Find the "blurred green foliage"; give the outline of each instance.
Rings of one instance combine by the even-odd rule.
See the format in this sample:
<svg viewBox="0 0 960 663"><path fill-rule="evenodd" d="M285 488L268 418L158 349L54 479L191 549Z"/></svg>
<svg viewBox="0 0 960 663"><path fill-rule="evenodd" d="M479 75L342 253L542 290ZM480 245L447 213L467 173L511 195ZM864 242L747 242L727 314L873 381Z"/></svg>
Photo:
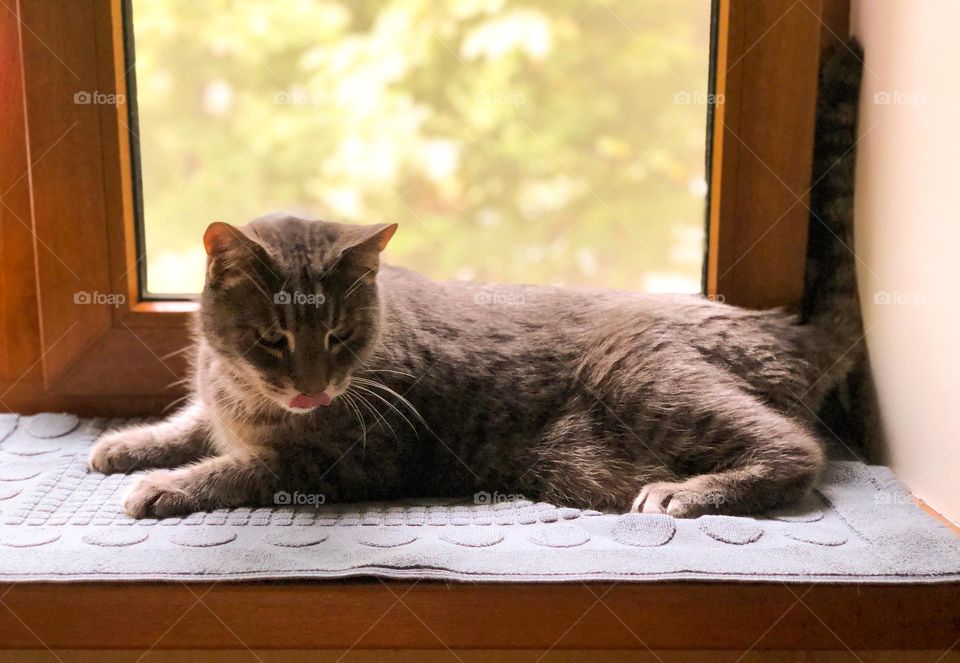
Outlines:
<svg viewBox="0 0 960 663"><path fill-rule="evenodd" d="M710 1L706 0L371 0L133 0L149 291L159 293L198 292L203 278L202 230L213 219L241 223L273 209L305 210L320 218L358 223L396 221L401 225L385 258L439 278L588 285L647 290L698 291L704 240L704 169Z"/></svg>

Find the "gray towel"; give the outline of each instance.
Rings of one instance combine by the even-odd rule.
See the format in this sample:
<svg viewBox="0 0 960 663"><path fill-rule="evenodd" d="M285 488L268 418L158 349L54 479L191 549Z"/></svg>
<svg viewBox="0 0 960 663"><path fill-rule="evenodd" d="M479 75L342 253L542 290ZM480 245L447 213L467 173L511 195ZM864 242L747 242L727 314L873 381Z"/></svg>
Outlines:
<svg viewBox="0 0 960 663"><path fill-rule="evenodd" d="M86 454L92 442L111 421L83 420L71 415L43 414L34 416L0 415L0 579L28 581L105 580L226 580L371 576L505 582L605 580L655 581L664 579L793 582L955 582L960 580L960 538L920 510L886 467L832 461L820 488L797 507L758 518L707 516L692 520L676 520L664 515L604 514L493 495L462 502L423 500L392 503L327 505L316 508L237 508L168 519L135 521L124 514L120 499L136 475L105 476L86 470Z"/></svg>

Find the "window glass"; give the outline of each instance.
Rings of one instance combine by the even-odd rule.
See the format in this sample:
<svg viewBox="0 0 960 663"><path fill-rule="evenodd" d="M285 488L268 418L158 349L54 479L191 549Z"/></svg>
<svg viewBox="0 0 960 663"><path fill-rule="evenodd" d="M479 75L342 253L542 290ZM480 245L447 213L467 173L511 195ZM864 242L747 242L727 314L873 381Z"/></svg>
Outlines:
<svg viewBox="0 0 960 663"><path fill-rule="evenodd" d="M138 144L147 291L157 296L196 293L202 286L205 258L200 235L214 219L240 224L271 210L298 210L316 218L359 223L394 221L401 224L385 258L437 278L597 286L649 291L698 292L701 286L707 187L705 173L711 2L704 0L462 0L322 1L132 0Z"/></svg>

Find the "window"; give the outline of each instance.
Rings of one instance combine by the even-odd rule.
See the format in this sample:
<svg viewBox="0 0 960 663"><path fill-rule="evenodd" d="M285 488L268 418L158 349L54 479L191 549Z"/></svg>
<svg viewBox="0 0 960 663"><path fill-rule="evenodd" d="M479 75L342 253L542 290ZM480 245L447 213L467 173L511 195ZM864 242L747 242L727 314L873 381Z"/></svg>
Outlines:
<svg viewBox="0 0 960 663"><path fill-rule="evenodd" d="M819 52L843 32L844 1L720 0L708 15L708 3L644 0L589 4L580 0L424 3L350 2L350 30L343 26L345 3L329 2L320 55L350 43L361 54L378 22L419 6L411 31L430 19L438 27L420 41L409 39L403 52L426 58L415 74L381 89L393 105L403 98L436 107L398 148L396 187L334 171L337 179L288 148L273 132L301 130L317 138L319 161L375 134L347 133L360 119L330 112L339 125L324 127L319 111L330 103L331 90L296 68L312 64L299 24L273 6L316 8L310 3L151 3L91 0L63 3L21 2L0 13L0 79L6 103L0 122L5 149L0 170L0 409L26 412L61 410L93 415L157 413L182 395L193 302L182 298L200 285L187 253L143 271L165 252L190 251L204 225L215 218L238 222L275 205L305 205L318 215L375 222L378 214L403 223L388 258L436 276L674 290L697 290L703 243L705 124L711 125L706 294L754 308L796 304L802 291L808 214L802 203L809 186ZM187 61L194 82L176 92L181 105L193 104L190 115L155 93L160 70ZM250 42L248 68L239 74L235 55L223 61L199 56L222 47L224 33ZM473 34L489 22L515 37L510 55L488 54L489 44ZM207 41L168 42L181 26L165 18L147 30L139 21L174 6L185 36L209 26ZM137 85L128 80L130 29L124 19L136 24ZM240 150L247 158L210 168L190 155L207 155L218 157ZM575 112L588 120L569 126L567 85L582 90ZM286 57L294 63L279 81L258 63ZM723 104L702 104L708 73ZM712 14L715 56L708 59L705 19ZM549 25L550 40L526 42L515 35L548 33L531 25ZM257 8L267 12L271 29L257 37ZM615 61L607 69L590 65L606 54ZM157 163L177 166L168 181ZM179 130L191 115L204 124ZM492 179L513 194L501 195L489 184ZM300 35L286 40L274 38L282 30ZM645 124L664 129L659 142ZM503 27L509 16L525 29ZM630 170L645 148L640 172ZM372 107L372 116L383 123L382 108Z"/></svg>
<svg viewBox="0 0 960 663"><path fill-rule="evenodd" d="M292 208L326 219L355 223L397 221L402 227L385 258L437 278L600 286L649 291L700 292L705 248L706 161L711 3L705 0L565 0L460 0L453 2L315 0L293 3L257 0L241 3L131 0L133 43L128 43L128 62L135 56L137 133L134 147L139 153L147 293L184 295L202 288L205 258L199 237L213 219L241 223L267 211Z"/></svg>

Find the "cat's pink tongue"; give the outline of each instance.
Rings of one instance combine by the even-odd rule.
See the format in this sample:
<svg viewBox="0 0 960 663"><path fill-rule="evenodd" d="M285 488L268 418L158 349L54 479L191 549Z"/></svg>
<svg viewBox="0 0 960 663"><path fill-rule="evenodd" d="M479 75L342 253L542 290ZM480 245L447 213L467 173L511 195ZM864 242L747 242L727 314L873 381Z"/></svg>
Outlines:
<svg viewBox="0 0 960 663"><path fill-rule="evenodd" d="M320 406L329 406L332 401L331 397L325 393L314 395L300 393L291 399L288 405L292 408L310 409Z"/></svg>

